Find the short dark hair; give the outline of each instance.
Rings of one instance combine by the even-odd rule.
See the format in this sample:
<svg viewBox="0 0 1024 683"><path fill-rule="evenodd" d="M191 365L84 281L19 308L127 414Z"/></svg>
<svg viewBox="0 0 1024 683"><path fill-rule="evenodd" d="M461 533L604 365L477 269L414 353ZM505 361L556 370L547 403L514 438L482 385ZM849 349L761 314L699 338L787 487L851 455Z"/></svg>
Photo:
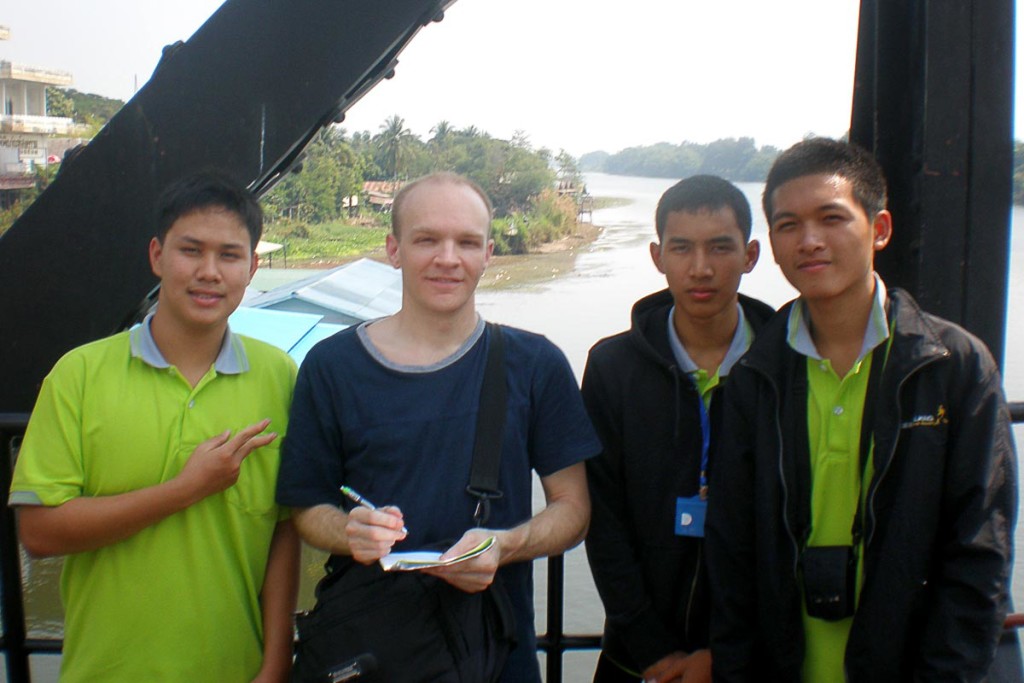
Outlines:
<svg viewBox="0 0 1024 683"><path fill-rule="evenodd" d="M460 186L468 187L479 196L485 206L490 226L490 220L493 215L493 206L491 200L480 185L467 177L451 172L436 172L421 177L410 182L403 186L396 195L392 203L391 216L391 225L392 233L395 237L399 236L401 212L409 194L418 186L432 184ZM490 235L490 227L488 227L488 235Z"/></svg>
<svg viewBox="0 0 1024 683"><path fill-rule="evenodd" d="M741 190L731 183L719 177L711 175L695 175L680 181L664 192L659 201L656 211L656 229L659 240L663 238L669 213L678 212L695 213L702 210L715 211L725 208L730 208L746 242L750 239L752 223L751 209L748 200Z"/></svg>
<svg viewBox="0 0 1024 683"><path fill-rule="evenodd" d="M196 211L211 208L216 208L235 213L244 225L251 239L251 249L255 250L263 232L263 213L257 199L247 188L232 177L218 170L204 170L186 176L170 184L161 194L157 203L156 237L162 244L167 233L177 220Z"/></svg>
<svg viewBox="0 0 1024 683"><path fill-rule="evenodd" d="M887 200L886 179L880 165L866 150L852 143L819 137L807 139L792 146L777 157L768 174L762 199L763 208L770 227L773 212L772 195L780 185L800 177L823 174L839 176L851 183L854 198L861 206L870 218L886 208Z"/></svg>

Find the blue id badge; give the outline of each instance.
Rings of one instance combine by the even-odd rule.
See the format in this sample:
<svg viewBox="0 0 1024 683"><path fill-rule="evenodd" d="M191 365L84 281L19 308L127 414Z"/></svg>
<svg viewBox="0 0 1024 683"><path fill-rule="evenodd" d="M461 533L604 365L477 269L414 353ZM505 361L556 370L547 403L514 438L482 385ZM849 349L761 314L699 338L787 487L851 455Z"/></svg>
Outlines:
<svg viewBox="0 0 1024 683"><path fill-rule="evenodd" d="M707 506L707 500L701 499L700 495L688 498L681 497L677 498L675 521L675 535L704 538L704 528Z"/></svg>

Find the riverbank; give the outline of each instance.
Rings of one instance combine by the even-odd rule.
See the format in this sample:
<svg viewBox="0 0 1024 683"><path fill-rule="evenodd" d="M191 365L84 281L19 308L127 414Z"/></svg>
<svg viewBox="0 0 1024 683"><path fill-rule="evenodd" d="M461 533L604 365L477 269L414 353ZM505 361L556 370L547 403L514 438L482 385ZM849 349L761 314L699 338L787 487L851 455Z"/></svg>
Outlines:
<svg viewBox="0 0 1024 683"><path fill-rule="evenodd" d="M558 240L541 245L537 250L528 254L499 256L493 258L478 286L482 289L499 289L547 280L572 272L577 255L595 241L600 233L601 228L590 223L578 222L573 233Z"/></svg>
<svg viewBox="0 0 1024 683"><path fill-rule="evenodd" d="M602 229L588 222L578 222L570 235L542 245L530 254L494 256L479 285L481 289L499 289L544 281L572 272L577 255L595 241ZM261 264L261 271L272 270L327 270L363 258L369 258L383 263L387 262L384 247L379 247L342 258L323 258L296 260L290 259L285 266L280 258Z"/></svg>

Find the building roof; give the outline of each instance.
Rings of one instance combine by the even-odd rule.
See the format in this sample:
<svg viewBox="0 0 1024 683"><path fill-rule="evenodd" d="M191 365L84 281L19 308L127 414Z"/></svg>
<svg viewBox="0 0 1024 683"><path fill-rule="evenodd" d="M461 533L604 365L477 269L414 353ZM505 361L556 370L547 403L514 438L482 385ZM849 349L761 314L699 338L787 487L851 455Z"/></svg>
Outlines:
<svg viewBox="0 0 1024 683"><path fill-rule="evenodd" d="M300 366L308 352L316 343L347 327L349 325L325 323L322 316L309 314L253 308L241 306L229 317L229 323L233 332L261 340L286 351Z"/></svg>
<svg viewBox="0 0 1024 683"><path fill-rule="evenodd" d="M50 85L70 85L74 82L71 72L40 67L35 67L23 64L6 61L0 61L0 79L35 82Z"/></svg>
<svg viewBox="0 0 1024 683"><path fill-rule="evenodd" d="M363 191L370 194L385 195L393 196L405 183L402 181L365 181L363 184Z"/></svg>
<svg viewBox="0 0 1024 683"><path fill-rule="evenodd" d="M402 298L401 273L388 265L367 259L362 259L282 286L245 300L247 307L320 315L325 323L348 325L393 314L400 309Z"/></svg>
<svg viewBox="0 0 1024 683"><path fill-rule="evenodd" d="M4 174L0 176L0 190L21 190L28 189L34 186L36 176L23 174Z"/></svg>

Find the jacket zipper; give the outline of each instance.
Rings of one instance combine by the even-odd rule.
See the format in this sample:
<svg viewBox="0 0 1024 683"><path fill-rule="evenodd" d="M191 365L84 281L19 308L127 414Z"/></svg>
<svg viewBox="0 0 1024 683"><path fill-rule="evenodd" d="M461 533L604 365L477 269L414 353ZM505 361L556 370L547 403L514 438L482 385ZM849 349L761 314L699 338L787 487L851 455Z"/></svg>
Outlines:
<svg viewBox="0 0 1024 683"><path fill-rule="evenodd" d="M793 547L793 556L792 569L794 577L798 576L798 569L800 553L799 544L791 525L788 510L789 491L784 471L783 435L781 427L780 396L778 389L774 386L774 382L770 380L776 395L775 419L778 448L778 470L783 492L783 519L785 528Z"/></svg>
<svg viewBox="0 0 1024 683"><path fill-rule="evenodd" d="M925 367L949 355L948 352L937 356L933 356L925 359L919 364L905 373L898 383L896 396L897 408L896 434L892 441L892 446L888 451L884 467L875 477L868 497L867 514L869 523L868 532L864 538L864 548L866 549L873 538L876 528L874 509L875 498L883 480L889 470L897 448L901 431L900 426L902 422L901 399L903 389L906 382Z"/></svg>
<svg viewBox="0 0 1024 683"><path fill-rule="evenodd" d="M781 426L781 396L778 388L772 376L753 365L747 365L764 377L773 390L775 397L775 403L774 407L778 454L778 471L783 493L783 518L784 526L792 544L794 553L792 570L794 576L798 576L799 550L799 544L791 525L788 513L788 500L790 494L783 467L783 436Z"/></svg>
<svg viewBox="0 0 1024 683"><path fill-rule="evenodd" d="M699 577L699 572L702 560L702 555L703 543L698 545L697 560L695 564L693 579L691 583L690 593L688 597L684 623L684 634L687 642L690 642L690 620L693 603Z"/></svg>

